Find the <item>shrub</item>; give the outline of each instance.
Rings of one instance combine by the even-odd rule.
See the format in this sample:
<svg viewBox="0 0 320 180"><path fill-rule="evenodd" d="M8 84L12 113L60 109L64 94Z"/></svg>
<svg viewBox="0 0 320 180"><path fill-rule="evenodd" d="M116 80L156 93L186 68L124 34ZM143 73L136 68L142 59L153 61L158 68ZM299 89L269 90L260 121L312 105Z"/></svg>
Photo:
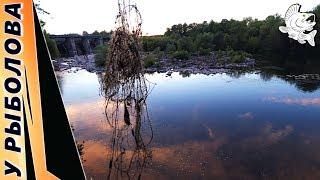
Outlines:
<svg viewBox="0 0 320 180"><path fill-rule="evenodd" d="M177 42L177 47L179 51L186 51L192 53L192 52L196 52L196 47L193 39L189 37L182 37L184 38L180 38Z"/></svg>
<svg viewBox="0 0 320 180"><path fill-rule="evenodd" d="M219 50L215 53L217 54L217 58L219 58L219 59L223 57L223 52L220 50Z"/></svg>
<svg viewBox="0 0 320 180"><path fill-rule="evenodd" d="M150 52L156 49L157 48L159 48L160 51L165 51L167 46L167 44L171 43L172 41L169 37L163 36L144 36L146 37L142 37L142 47L144 51Z"/></svg>
<svg viewBox="0 0 320 180"><path fill-rule="evenodd" d="M108 47L105 45L99 45L101 46L97 46L94 50L94 54L95 54L94 58L95 62L95 65L99 67L105 66L106 60L107 62Z"/></svg>
<svg viewBox="0 0 320 180"><path fill-rule="evenodd" d="M207 56L210 55L211 51L209 48L199 48L199 55L203 56Z"/></svg>
<svg viewBox="0 0 320 180"><path fill-rule="evenodd" d="M156 63L156 57L152 54L148 55L144 58L144 67L146 68L154 66Z"/></svg>
<svg viewBox="0 0 320 180"><path fill-rule="evenodd" d="M177 49L175 44L173 43L168 43L166 47L166 50L164 51L171 53L176 51L176 49Z"/></svg>
<svg viewBox="0 0 320 180"><path fill-rule="evenodd" d="M164 51L161 51L159 47L155 49L152 51L152 54L156 56L156 59L160 59L161 58L165 55Z"/></svg>
<svg viewBox="0 0 320 180"><path fill-rule="evenodd" d="M233 63L240 63L244 62L245 58L246 57L242 54L237 54L233 56L232 55L231 59Z"/></svg>
<svg viewBox="0 0 320 180"><path fill-rule="evenodd" d="M190 59L190 53L186 51L177 51L173 53L172 56L172 57L177 59L184 60Z"/></svg>
<svg viewBox="0 0 320 180"><path fill-rule="evenodd" d="M245 60L247 56L248 58L248 54L242 51L235 51L232 49L228 49L227 52L227 56L230 57L232 62L235 63L243 63Z"/></svg>

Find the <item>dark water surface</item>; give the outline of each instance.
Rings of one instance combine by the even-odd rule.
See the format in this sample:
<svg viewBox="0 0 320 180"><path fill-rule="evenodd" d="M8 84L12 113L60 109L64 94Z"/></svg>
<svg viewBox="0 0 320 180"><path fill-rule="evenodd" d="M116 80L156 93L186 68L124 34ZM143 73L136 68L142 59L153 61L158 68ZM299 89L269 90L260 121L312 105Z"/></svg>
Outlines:
<svg viewBox="0 0 320 180"><path fill-rule="evenodd" d="M141 170L142 174L141 179L262 179L309 179L320 179L320 99L319 80L287 79L266 71L253 71L241 73L237 72L226 74L204 75L197 74L186 77L174 72L170 78L163 74L147 74L145 78L156 84L147 101L148 111L151 118L154 137L149 147L152 154L148 163ZM109 145L110 135L112 130L105 121L105 99L99 95L99 75L81 70L76 72L61 72L57 74L69 119L75 130L75 137L78 142L84 141L83 157L84 161L84 166L88 179L107 179L111 151ZM130 174L117 177L127 179Z"/></svg>

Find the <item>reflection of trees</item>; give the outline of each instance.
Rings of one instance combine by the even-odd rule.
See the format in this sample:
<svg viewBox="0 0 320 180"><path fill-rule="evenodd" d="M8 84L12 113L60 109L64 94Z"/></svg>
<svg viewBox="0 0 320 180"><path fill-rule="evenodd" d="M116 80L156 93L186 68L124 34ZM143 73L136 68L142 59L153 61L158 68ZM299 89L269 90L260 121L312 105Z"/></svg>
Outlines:
<svg viewBox="0 0 320 180"><path fill-rule="evenodd" d="M264 81L270 81L274 76L275 75L267 71L263 71L261 72L260 73L260 78Z"/></svg>
<svg viewBox="0 0 320 180"><path fill-rule="evenodd" d="M319 78L315 78L311 75L317 75L315 74L301 74L299 75L306 78L297 78L297 76L294 76L290 77L286 75L295 74L296 72L297 71L281 70L277 67L272 67L276 69L265 68L264 67L260 73L259 72L260 78L264 81L270 81L273 77L277 77L293 85L298 89L304 92L313 92L319 89L320 87L320 80ZM232 70L226 73L229 77L235 78L239 78L247 73L252 73L252 71L250 70ZM278 69L280 70L275 70Z"/></svg>
<svg viewBox="0 0 320 180"><path fill-rule="evenodd" d="M319 89L320 87L320 80L304 79L298 79L290 78L282 76L277 76L280 78L293 85L298 89L304 92L313 92Z"/></svg>
<svg viewBox="0 0 320 180"><path fill-rule="evenodd" d="M293 57L283 57L272 56L268 57L263 57L264 60L267 61L269 66L262 65L262 70L259 76L264 80L269 81L274 75L285 81L293 85L298 89L304 92L314 92L320 88L320 79L306 76L306 78L299 78L289 77L285 75L293 75L304 76L309 74L313 75L320 74L319 67L319 63L318 59L295 58Z"/></svg>
<svg viewBox="0 0 320 180"><path fill-rule="evenodd" d="M179 73L181 76L185 78L186 77L190 77L191 73L188 71L180 71Z"/></svg>
<svg viewBox="0 0 320 180"><path fill-rule="evenodd" d="M299 75L301 76L305 76L305 78L297 78L297 76L290 77L286 76L277 76L280 78L293 85L298 89L304 92L313 92L319 89L320 87L320 79L315 78L307 76L308 75Z"/></svg>
<svg viewBox="0 0 320 180"><path fill-rule="evenodd" d="M296 87L301 90L305 92L313 92L319 89L320 87L320 81L304 81L306 82L301 81L297 81L295 84Z"/></svg>
<svg viewBox="0 0 320 180"><path fill-rule="evenodd" d="M235 69L237 70L232 70L227 72L226 74L231 77L234 78L238 79L239 78L249 72L250 72L250 70L242 69Z"/></svg>

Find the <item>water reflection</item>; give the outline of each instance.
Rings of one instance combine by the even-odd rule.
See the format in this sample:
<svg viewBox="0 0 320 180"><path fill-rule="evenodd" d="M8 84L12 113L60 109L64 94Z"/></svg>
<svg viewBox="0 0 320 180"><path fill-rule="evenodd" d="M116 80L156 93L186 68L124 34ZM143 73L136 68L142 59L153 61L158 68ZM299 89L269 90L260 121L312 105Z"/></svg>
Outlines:
<svg viewBox="0 0 320 180"><path fill-rule="evenodd" d="M299 105L304 106L315 105L319 106L320 104L320 98L292 98L288 97L284 98L279 98L271 96L264 99L267 101L269 101L277 103L283 103L289 105Z"/></svg>
<svg viewBox="0 0 320 180"><path fill-rule="evenodd" d="M307 59L303 57L298 58L278 57L271 56L269 57L262 57L263 61L258 65L262 68L260 74L263 80L270 80L271 78L276 76L286 81L287 82L296 86L296 88L305 92L314 92L320 88L320 64L318 59ZM301 77L294 77L299 76Z"/></svg>
<svg viewBox="0 0 320 180"><path fill-rule="evenodd" d="M152 140L153 136L153 132L151 123L150 119L147 114L146 108L146 104L141 102L135 101L134 108L134 112L130 112L135 114L130 114L128 109L132 105L127 101L122 104L124 108L123 116L124 118L119 122L120 119L113 121L109 121L109 125L113 128L112 133L110 140L111 151L108 156L109 164L108 179L140 179L143 171L146 166L151 162L152 156L152 152L150 148L150 144ZM134 120L130 122L130 116ZM111 113L110 110L106 110Z"/></svg>
<svg viewBox="0 0 320 180"><path fill-rule="evenodd" d="M106 99L100 96L100 86L98 76L84 71L63 74L62 86L63 90L63 96L70 121L74 124L76 139L80 142L85 141L84 152L84 166L88 179L125 179L160 179L240 179L299 179L320 179L320 146L319 117L320 113L319 104L320 90L305 91L295 85L302 80L287 75L302 75L272 67L263 69L211 75L193 74L184 77L178 73L173 73L170 78L161 73L147 74L146 79L157 84L142 106L136 106L136 101L128 102L123 100L117 104L113 101L109 101L109 107L106 111ZM107 123L105 112L113 112L116 105L120 109L117 116L119 121L112 121L111 113L108 117L111 121ZM137 119L136 111L144 115L148 112L152 118L152 128L146 117L141 117L141 121ZM316 72L303 72L303 74L313 74ZM125 114L127 108L130 119ZM147 103L149 111L145 110ZM312 80L317 83L316 79L308 78ZM155 130L152 137L151 130Z"/></svg>
<svg viewBox="0 0 320 180"><path fill-rule="evenodd" d="M107 158L109 162L107 179L140 179L144 169L151 161L152 157L152 152L149 146L151 144L153 137L153 131L151 121L149 116L146 102L149 94L149 89L143 73L133 77L122 79L114 78L111 74L107 74L100 79L102 93L106 100L105 112L106 116L106 122L112 130L111 136L109 141L110 151Z"/></svg>

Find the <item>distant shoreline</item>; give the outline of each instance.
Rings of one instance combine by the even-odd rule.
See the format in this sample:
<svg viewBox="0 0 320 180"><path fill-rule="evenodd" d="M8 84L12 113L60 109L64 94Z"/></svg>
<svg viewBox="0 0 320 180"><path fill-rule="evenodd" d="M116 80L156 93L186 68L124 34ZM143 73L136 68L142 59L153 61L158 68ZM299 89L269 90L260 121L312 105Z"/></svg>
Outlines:
<svg viewBox="0 0 320 180"><path fill-rule="evenodd" d="M159 59L156 65L153 65L149 67L145 67L145 72L148 73L158 72L162 73L173 72L180 72L183 74L194 74L198 73L207 74L211 74L227 72L233 69L250 69L254 68L256 63L255 59L250 58L246 57L244 61L240 63L236 63L230 62L230 58L224 56L218 59L214 52L209 56L198 56L192 57L187 60L180 60L172 58L165 56ZM56 71L61 71L68 70L74 67L84 69L90 72L102 73L105 68L96 66L94 59L94 54L83 56L76 56L68 58L60 58L53 61L53 66Z"/></svg>

